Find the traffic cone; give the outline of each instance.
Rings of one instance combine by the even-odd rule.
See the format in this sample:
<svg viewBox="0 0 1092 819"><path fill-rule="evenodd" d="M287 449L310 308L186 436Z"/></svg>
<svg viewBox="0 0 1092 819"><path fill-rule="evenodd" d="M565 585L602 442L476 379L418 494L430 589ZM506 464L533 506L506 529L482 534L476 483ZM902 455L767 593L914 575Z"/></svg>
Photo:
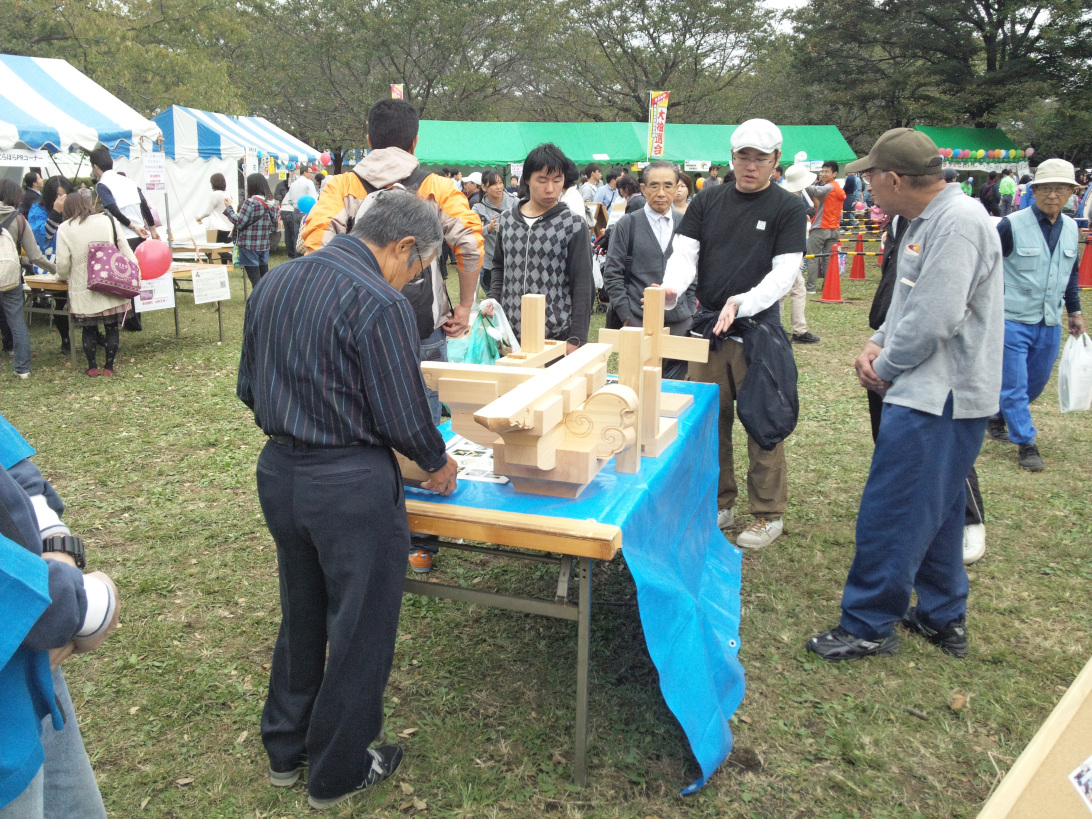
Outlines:
<svg viewBox="0 0 1092 819"><path fill-rule="evenodd" d="M1081 289L1088 289L1092 288L1092 238L1085 240L1085 249L1081 261L1078 273L1078 284Z"/></svg>
<svg viewBox="0 0 1092 819"><path fill-rule="evenodd" d="M839 263L840 243L836 243L830 253L823 289L819 302L824 303L845 303L841 296Z"/></svg>
<svg viewBox="0 0 1092 819"><path fill-rule="evenodd" d="M852 280L866 280L865 268L864 245L863 234L858 232L858 236L855 249L856 254L853 259L849 278Z"/></svg>

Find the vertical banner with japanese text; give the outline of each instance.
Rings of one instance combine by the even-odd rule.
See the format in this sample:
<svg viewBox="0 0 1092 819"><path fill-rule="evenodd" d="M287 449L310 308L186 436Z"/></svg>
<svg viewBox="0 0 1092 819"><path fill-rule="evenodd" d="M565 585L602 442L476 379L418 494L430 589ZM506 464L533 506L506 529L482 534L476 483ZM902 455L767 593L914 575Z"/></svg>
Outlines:
<svg viewBox="0 0 1092 819"><path fill-rule="evenodd" d="M391 84L391 99L404 99L404 84Z"/></svg>
<svg viewBox="0 0 1092 819"><path fill-rule="evenodd" d="M648 159L662 158L664 154L664 137L670 91L657 92L653 91L650 95L648 148L647 155Z"/></svg>

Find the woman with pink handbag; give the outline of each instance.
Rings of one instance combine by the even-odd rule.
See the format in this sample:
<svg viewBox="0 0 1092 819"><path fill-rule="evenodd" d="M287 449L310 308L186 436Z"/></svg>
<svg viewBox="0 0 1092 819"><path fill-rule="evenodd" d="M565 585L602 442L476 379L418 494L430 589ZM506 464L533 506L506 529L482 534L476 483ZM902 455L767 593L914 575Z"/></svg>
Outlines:
<svg viewBox="0 0 1092 819"><path fill-rule="evenodd" d="M127 259L136 265L136 258L127 241L117 241L117 224L111 215L104 213L95 214L86 198L79 196L70 196L65 199L63 214L65 220L57 232L57 258L56 263L58 279L69 281L69 304L75 324L82 327L82 346L88 362L86 374L90 377L114 375L114 364L120 341L119 323L132 306L130 298L93 291L88 288L89 245L95 243L112 244ZM105 326L106 356L104 368L100 371L97 366L98 326L101 322Z"/></svg>

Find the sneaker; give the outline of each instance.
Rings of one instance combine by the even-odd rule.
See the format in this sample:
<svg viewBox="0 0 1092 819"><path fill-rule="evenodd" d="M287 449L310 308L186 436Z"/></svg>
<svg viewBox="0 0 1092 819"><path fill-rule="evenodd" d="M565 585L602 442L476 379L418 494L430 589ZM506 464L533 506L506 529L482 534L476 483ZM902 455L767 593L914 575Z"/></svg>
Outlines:
<svg viewBox="0 0 1092 819"><path fill-rule="evenodd" d="M878 641L863 640L838 626L833 629L810 639L806 645L806 649L824 659L833 662L855 660L868 656L897 654L898 646L898 637L894 633Z"/></svg>
<svg viewBox="0 0 1092 819"><path fill-rule="evenodd" d="M309 795L308 800L310 807L316 810L326 810L362 792L367 788L379 783L390 777L398 768L403 758L402 749L396 745L388 745L368 750L372 758L371 765L360 784L353 790L340 796L327 799L322 799Z"/></svg>
<svg viewBox="0 0 1092 819"><path fill-rule="evenodd" d="M425 550L421 549L410 553L409 558L409 563L413 572L418 573L426 573L430 572L433 566L433 559L431 553Z"/></svg>
<svg viewBox="0 0 1092 819"><path fill-rule="evenodd" d="M97 367L93 367L86 370L86 375L89 377L97 377L100 375L100 371Z"/></svg>
<svg viewBox="0 0 1092 819"><path fill-rule="evenodd" d="M1003 417L994 418L992 417L987 420L987 428L986 435L989 439L1006 443L1010 442L1006 423Z"/></svg>
<svg viewBox="0 0 1092 819"><path fill-rule="evenodd" d="M71 346L70 342L63 342L60 349L61 354L67 356L71 354Z"/></svg>
<svg viewBox="0 0 1092 819"><path fill-rule="evenodd" d="M986 548L984 524L971 524L965 526L963 544L963 565L970 565L983 557Z"/></svg>
<svg viewBox="0 0 1092 819"><path fill-rule="evenodd" d="M806 287L806 294L810 295L814 295L818 293L817 289L807 289Z"/></svg>
<svg viewBox="0 0 1092 819"><path fill-rule="evenodd" d="M738 535L736 543L740 548L757 549L766 547L780 536L783 532L783 518L770 521L760 517L755 519L745 530Z"/></svg>
<svg viewBox="0 0 1092 819"><path fill-rule="evenodd" d="M962 619L948 623L943 629L937 630L929 627L918 618L915 607L911 607L901 621L903 626L909 630L925 637L928 641L937 646L943 651L957 658L965 658L969 650L965 625Z"/></svg>
<svg viewBox="0 0 1092 819"><path fill-rule="evenodd" d="M270 783L275 787L280 787L284 788L293 786L299 780L303 770L303 764L298 764L289 770L283 771L277 771L274 766L270 763L269 770Z"/></svg>
<svg viewBox="0 0 1092 819"><path fill-rule="evenodd" d="M793 334L791 337L792 343L803 344L814 344L820 342L820 338L812 333L807 331L801 334Z"/></svg>
<svg viewBox="0 0 1092 819"><path fill-rule="evenodd" d="M1019 444L1019 466L1027 471L1038 472L1044 470L1044 463L1036 444Z"/></svg>
<svg viewBox="0 0 1092 819"><path fill-rule="evenodd" d="M22 380L27 380L29 377L30 372L26 372L24 373L15 373L18 378Z"/></svg>
<svg viewBox="0 0 1092 819"><path fill-rule="evenodd" d="M723 529L730 528L734 523L734 508L719 508L717 514L717 525L719 529Z"/></svg>

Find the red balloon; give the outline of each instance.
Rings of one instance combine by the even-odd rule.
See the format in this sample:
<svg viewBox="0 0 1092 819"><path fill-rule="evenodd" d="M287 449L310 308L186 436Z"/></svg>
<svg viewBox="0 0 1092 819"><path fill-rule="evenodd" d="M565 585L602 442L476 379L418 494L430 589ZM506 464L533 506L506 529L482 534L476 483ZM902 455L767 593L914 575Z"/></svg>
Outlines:
<svg viewBox="0 0 1092 819"><path fill-rule="evenodd" d="M134 252L140 268L142 280L149 280L158 278L168 272L172 262L172 252L167 243L159 240L146 240L139 245Z"/></svg>

